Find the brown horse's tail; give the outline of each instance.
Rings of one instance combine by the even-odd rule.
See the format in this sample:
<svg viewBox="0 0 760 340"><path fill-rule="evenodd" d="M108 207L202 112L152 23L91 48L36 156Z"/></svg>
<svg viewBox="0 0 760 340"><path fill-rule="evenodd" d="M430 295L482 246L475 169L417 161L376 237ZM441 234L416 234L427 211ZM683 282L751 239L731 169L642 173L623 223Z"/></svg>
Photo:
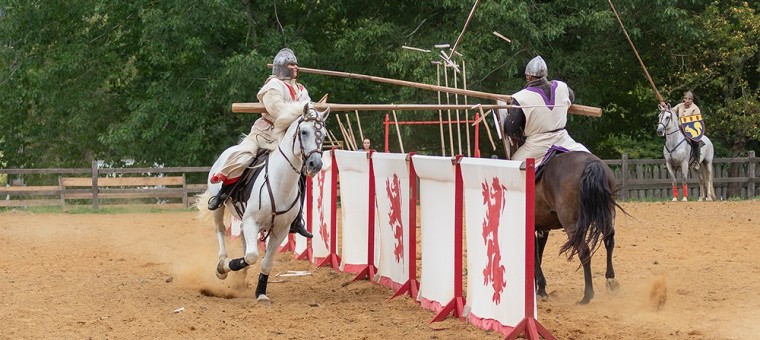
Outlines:
<svg viewBox="0 0 760 340"><path fill-rule="evenodd" d="M587 161L581 177L579 197L579 214L575 231L569 236L568 240L561 248L560 253L568 252L568 259L572 258L586 244L590 250L589 256L594 253L600 244L599 240L600 236L605 239L609 236L614 234L614 222L616 202L613 190L610 186L610 180L604 164L599 160Z"/></svg>

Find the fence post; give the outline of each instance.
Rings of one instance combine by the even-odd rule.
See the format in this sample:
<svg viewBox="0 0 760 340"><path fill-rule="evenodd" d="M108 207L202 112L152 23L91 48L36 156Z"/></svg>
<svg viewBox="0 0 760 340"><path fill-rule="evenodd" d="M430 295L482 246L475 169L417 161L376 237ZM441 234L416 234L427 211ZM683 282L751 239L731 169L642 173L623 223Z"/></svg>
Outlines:
<svg viewBox="0 0 760 340"><path fill-rule="evenodd" d="M98 169L98 164L97 160L93 160L92 163L92 193L93 209L98 209L99 204L98 199L98 176L99 178Z"/></svg>
<svg viewBox="0 0 760 340"><path fill-rule="evenodd" d="M748 185L748 199L753 200L756 195L755 191L756 171L756 163L757 159L755 157L755 151L751 149L748 153L748 172L747 174L749 178Z"/></svg>
<svg viewBox="0 0 760 340"><path fill-rule="evenodd" d="M621 169L622 181L621 190L622 188L621 197L623 200L627 200L629 195L628 183L629 181L629 162L628 164L629 157L627 153L622 154L622 164Z"/></svg>

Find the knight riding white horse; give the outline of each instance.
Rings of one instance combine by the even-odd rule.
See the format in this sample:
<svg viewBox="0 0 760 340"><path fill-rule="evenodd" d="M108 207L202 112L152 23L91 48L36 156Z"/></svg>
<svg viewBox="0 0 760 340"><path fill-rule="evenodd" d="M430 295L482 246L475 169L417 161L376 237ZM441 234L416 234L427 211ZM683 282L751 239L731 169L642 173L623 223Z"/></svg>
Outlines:
<svg viewBox="0 0 760 340"><path fill-rule="evenodd" d="M273 133L276 121L282 116L287 118L299 114L305 104L310 102L309 93L303 85L297 82L298 74L298 63L293 51L287 48L282 48L274 58L272 74L258 92L257 97L267 110L253 125L250 132L239 144L229 148L222 167L210 173L210 184L223 183L217 190L212 191L212 195L208 202L208 209L212 210L220 208L238 186L238 181L246 168L252 163L260 149L273 150L277 147L279 141ZM303 215L301 211L292 223L290 232L297 233L310 239L313 235L304 228ZM305 179L303 176L299 184L303 195Z"/></svg>
<svg viewBox="0 0 760 340"><path fill-rule="evenodd" d="M322 146L327 132L324 122L329 113L329 108L323 112L318 111L308 102L300 114L288 116L282 114L274 123L273 136L279 141L276 149L268 154L260 166L260 174L255 177L246 171L241 177L240 182L246 183L244 190L245 195L234 195L219 208L211 211L216 230L219 249L216 273L218 278L225 279L228 272L244 269L256 262L259 256L257 244L259 238L268 239L255 296L260 301L267 301L266 288L277 248L287 237L290 225L299 213L302 204L300 204L299 182L302 175L313 176L322 169ZM225 244L225 229L224 218L226 209L237 216L242 222L243 258L229 259ZM221 183L212 183L213 174L218 173L233 152L228 149L220 157L211 168L207 192L199 198L197 206L202 212L208 208L204 203L214 192L218 192ZM239 197L247 197L242 203Z"/></svg>
<svg viewBox="0 0 760 340"><path fill-rule="evenodd" d="M690 166L697 170L700 188L699 201L704 199L711 201L715 199L712 162L714 155L714 147L708 136L701 136L699 143L699 152L696 153L698 158L695 162L690 162L692 151L692 147L684 131L680 127L678 115L666 106L660 105L660 112L658 117L657 134L666 138L663 150L666 166L672 180L673 201L678 201L678 188L676 184L676 174L675 169L680 169L682 192L682 200L687 202L688 192L687 182Z"/></svg>

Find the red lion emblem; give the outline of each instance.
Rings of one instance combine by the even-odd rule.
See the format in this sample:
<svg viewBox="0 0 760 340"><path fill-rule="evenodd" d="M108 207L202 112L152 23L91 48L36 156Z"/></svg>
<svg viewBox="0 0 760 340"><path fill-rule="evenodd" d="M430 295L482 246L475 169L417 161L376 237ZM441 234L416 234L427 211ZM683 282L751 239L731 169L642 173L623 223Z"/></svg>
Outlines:
<svg viewBox="0 0 760 340"><path fill-rule="evenodd" d="M484 285L491 283L494 291L492 301L498 305L500 302L500 296L506 286L504 275L505 271L505 266L500 264L502 256L499 245L498 234L501 216L505 206L506 187L500 184L499 179L494 176L492 185L489 188L488 181L483 181L482 186L483 203L488 208L482 225L483 229L482 234L484 243L487 247L487 251L488 261L486 267L483 271L484 279Z"/></svg>
<svg viewBox="0 0 760 340"><path fill-rule="evenodd" d="M318 193L317 206L319 213L319 233L324 243L326 249L330 249L329 244L329 239L330 235L328 233L327 225L325 221L325 215L323 202L324 194L324 187L325 177L326 177L324 172L319 172L316 176L317 181L318 185Z"/></svg>
<svg viewBox="0 0 760 340"><path fill-rule="evenodd" d="M394 253L397 263L401 263L403 259L403 254L404 250L403 245L403 225L401 215L401 206L400 181L397 174L393 174L393 177L386 180L386 190L387 196L390 202L390 210L388 214L389 220L389 225L393 231L395 239Z"/></svg>

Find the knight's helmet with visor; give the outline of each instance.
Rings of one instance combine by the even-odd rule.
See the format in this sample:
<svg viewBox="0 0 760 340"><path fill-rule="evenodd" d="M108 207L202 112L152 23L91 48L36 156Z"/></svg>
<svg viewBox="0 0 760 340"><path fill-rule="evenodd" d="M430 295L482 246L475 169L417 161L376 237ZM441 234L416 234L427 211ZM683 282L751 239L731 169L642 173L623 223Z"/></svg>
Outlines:
<svg viewBox="0 0 760 340"><path fill-rule="evenodd" d="M287 67L290 64L297 64L297 60L295 55L291 49L287 48L282 48L277 54L274 59L273 63L273 67L272 74L280 79L291 79L293 75L293 71Z"/></svg>
<svg viewBox="0 0 760 340"><path fill-rule="evenodd" d="M527 65L525 71L525 75L528 75L541 78L542 77L546 77L548 74L548 69L547 65L541 56L537 56L531 60Z"/></svg>

